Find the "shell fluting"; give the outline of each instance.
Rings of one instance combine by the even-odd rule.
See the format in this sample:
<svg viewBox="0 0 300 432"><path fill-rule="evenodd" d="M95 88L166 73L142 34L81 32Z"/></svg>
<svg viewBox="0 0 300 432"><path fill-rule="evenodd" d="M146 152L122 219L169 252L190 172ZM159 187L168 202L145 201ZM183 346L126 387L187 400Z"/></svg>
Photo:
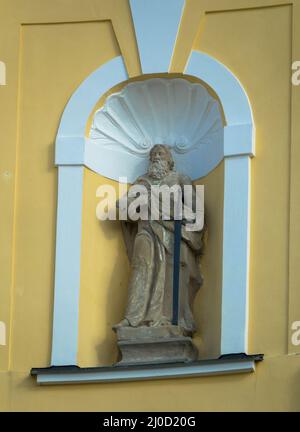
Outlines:
<svg viewBox="0 0 300 432"><path fill-rule="evenodd" d="M121 92L113 94L107 98L104 106L95 113L90 133L90 141L107 147L138 156L142 158L147 157L152 146L156 144L169 144L173 149L174 153L180 155L194 150L201 146L215 144L223 139L223 121L218 101L212 97L204 86L198 83L193 83L181 78L153 78L145 81L138 81L128 84Z"/></svg>

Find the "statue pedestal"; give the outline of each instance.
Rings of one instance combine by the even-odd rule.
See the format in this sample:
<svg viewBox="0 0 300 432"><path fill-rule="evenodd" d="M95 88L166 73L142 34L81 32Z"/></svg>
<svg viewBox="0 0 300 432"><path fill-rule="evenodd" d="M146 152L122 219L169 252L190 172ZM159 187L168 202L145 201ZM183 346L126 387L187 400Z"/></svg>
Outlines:
<svg viewBox="0 0 300 432"><path fill-rule="evenodd" d="M117 365L121 366L145 364L174 363L190 362L198 360L198 352L191 339L180 327L174 326L162 326L160 327L142 327L136 328L128 327L124 327L117 329L118 342L121 358Z"/></svg>

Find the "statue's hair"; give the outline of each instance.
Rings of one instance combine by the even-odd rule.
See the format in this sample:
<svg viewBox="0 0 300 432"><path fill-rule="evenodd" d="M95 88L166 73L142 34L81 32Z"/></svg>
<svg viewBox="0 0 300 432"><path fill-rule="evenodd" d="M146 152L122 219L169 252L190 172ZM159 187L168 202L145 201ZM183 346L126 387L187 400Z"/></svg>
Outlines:
<svg viewBox="0 0 300 432"><path fill-rule="evenodd" d="M150 152L150 161L152 161L153 156L153 152L154 154L155 150L162 149L164 150L167 156L167 160L169 164L171 170L173 170L175 165L171 150L172 147L168 145L164 144L157 144L153 146Z"/></svg>

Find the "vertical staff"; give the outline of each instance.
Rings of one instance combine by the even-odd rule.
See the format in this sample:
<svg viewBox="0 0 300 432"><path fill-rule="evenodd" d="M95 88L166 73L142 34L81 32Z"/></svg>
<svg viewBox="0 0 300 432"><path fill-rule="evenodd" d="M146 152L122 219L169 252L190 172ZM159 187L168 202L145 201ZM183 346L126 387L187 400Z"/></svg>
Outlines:
<svg viewBox="0 0 300 432"><path fill-rule="evenodd" d="M179 291L180 269L180 255L181 233L181 220L174 220L174 248L173 271L173 310L172 325L178 325L179 307Z"/></svg>

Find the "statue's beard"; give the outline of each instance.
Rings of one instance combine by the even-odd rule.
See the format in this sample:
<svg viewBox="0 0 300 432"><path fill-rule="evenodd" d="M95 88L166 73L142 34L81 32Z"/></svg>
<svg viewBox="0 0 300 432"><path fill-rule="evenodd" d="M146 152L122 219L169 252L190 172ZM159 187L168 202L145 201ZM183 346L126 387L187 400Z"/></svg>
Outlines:
<svg viewBox="0 0 300 432"><path fill-rule="evenodd" d="M154 161L150 163L148 171L149 176L155 179L161 179L163 178L169 173L170 169L168 161L161 159L160 160Z"/></svg>

